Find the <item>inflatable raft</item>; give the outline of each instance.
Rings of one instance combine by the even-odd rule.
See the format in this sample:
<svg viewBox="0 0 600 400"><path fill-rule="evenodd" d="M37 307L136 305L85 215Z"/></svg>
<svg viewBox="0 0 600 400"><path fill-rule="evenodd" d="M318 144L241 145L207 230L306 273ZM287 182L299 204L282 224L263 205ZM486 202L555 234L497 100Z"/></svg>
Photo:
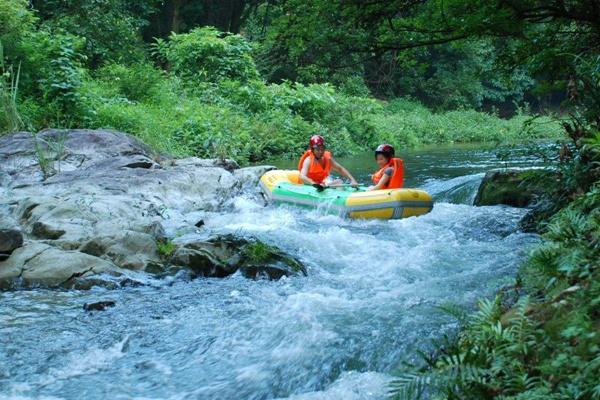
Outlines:
<svg viewBox="0 0 600 400"><path fill-rule="evenodd" d="M260 185L267 199L277 204L291 204L304 207L322 209L327 212L352 218L373 219L397 219L426 214L432 210L433 204L431 196L424 191L415 189L391 189L371 191L366 191L364 187L355 188L349 187L331 188L321 191L310 185L302 185L298 170L274 170L266 173L260 178Z"/></svg>

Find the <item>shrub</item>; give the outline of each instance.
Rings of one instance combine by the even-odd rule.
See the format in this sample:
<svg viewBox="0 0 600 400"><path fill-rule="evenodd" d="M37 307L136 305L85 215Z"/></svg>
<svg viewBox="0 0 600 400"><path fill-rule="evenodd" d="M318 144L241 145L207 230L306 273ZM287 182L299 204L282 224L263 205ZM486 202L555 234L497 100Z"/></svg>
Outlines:
<svg viewBox="0 0 600 400"><path fill-rule="evenodd" d="M102 67L97 71L96 76L102 81L109 85L114 86L118 93L130 100L135 101L141 101L149 98L154 95L153 91L165 78L164 73L147 63L140 63L127 66L120 64L112 63Z"/></svg>
<svg viewBox="0 0 600 400"><path fill-rule="evenodd" d="M222 33L211 27L195 28L187 34L172 34L167 41L158 38L155 48L156 53L168 63L169 69L179 76L188 81L196 83L201 82L218 82L224 79L238 80L244 82L260 78L251 54L253 48L242 36Z"/></svg>

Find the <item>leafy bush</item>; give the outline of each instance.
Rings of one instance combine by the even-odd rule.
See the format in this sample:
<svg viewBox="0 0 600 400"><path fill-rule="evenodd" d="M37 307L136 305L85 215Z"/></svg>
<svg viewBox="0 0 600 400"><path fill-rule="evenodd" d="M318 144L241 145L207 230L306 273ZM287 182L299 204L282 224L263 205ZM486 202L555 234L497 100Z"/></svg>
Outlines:
<svg viewBox="0 0 600 400"><path fill-rule="evenodd" d="M182 78L191 82L218 82L223 79L231 79L243 82L260 78L251 54L253 48L241 35L225 34L211 27L195 28L187 34L172 34L167 41L158 38L155 48L157 54L166 60L171 71Z"/></svg>
<svg viewBox="0 0 600 400"><path fill-rule="evenodd" d="M154 95L153 90L159 86L161 82L165 77L163 72L146 63L140 63L127 66L115 63L111 63L99 69L96 74L98 79L115 88L117 92L132 101L141 101Z"/></svg>
<svg viewBox="0 0 600 400"><path fill-rule="evenodd" d="M23 126L23 122L17 108L17 97L19 85L20 73L20 64L16 69L11 65L6 65L2 43L0 40L0 133L7 132L13 132L18 130Z"/></svg>
<svg viewBox="0 0 600 400"><path fill-rule="evenodd" d="M5 48L5 54L8 56L11 63L15 61L16 48L22 36L33 29L36 19L33 13L28 10L28 0L3 0L0 4L0 40Z"/></svg>
<svg viewBox="0 0 600 400"><path fill-rule="evenodd" d="M130 62L142 60L145 56L142 45L142 38L139 30L148 23L146 18L155 11L156 2L149 0L128 1L124 0L103 0L99 1L77 0L45 0L43 1L32 1L37 12L44 21L45 28L51 31L62 31L81 38L85 38L84 45L81 50L86 57L87 66L94 69L106 62L113 62L126 60Z"/></svg>

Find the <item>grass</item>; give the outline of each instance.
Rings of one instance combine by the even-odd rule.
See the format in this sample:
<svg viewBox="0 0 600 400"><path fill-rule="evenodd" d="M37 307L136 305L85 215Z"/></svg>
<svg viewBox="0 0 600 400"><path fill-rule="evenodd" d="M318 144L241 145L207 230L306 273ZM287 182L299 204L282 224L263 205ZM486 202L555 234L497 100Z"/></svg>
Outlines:
<svg viewBox="0 0 600 400"><path fill-rule="evenodd" d="M14 132L20 130L24 125L17 108L17 99L21 68L20 63L15 72L13 65L5 65L4 52L2 44L0 41L0 107L2 112L0 114L0 131Z"/></svg>
<svg viewBox="0 0 600 400"><path fill-rule="evenodd" d="M165 241L161 241L157 242L158 253L163 257L166 258L172 256L175 251L177 247L172 241L168 240L163 240Z"/></svg>

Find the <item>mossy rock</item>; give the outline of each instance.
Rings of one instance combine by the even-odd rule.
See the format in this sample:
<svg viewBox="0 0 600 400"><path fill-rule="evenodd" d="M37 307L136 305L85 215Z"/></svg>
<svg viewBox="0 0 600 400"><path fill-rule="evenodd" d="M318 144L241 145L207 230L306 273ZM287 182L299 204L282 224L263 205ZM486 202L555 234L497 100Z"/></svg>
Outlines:
<svg viewBox="0 0 600 400"><path fill-rule="evenodd" d="M475 206L488 206L501 204L516 207L526 207L531 205L548 192L550 186L549 181L557 179L554 172L546 170L509 170L496 170L487 172L478 190L474 203Z"/></svg>
<svg viewBox="0 0 600 400"><path fill-rule="evenodd" d="M278 279L282 277L301 274L306 275L306 269L301 263L278 248L264 243L254 238L249 239L231 235L222 235L203 241L189 242L182 245L175 250L170 260L170 264L190 269L196 276L213 277L224 277L232 274L239 270L245 276L253 279L263 277L271 279Z"/></svg>
<svg viewBox="0 0 600 400"><path fill-rule="evenodd" d="M259 241L252 241L245 245L244 249L241 253L242 257L240 269L244 276L254 279L262 276L271 279L279 279L283 276L296 275L300 274L307 275L306 269L299 261L283 252L279 249Z"/></svg>

